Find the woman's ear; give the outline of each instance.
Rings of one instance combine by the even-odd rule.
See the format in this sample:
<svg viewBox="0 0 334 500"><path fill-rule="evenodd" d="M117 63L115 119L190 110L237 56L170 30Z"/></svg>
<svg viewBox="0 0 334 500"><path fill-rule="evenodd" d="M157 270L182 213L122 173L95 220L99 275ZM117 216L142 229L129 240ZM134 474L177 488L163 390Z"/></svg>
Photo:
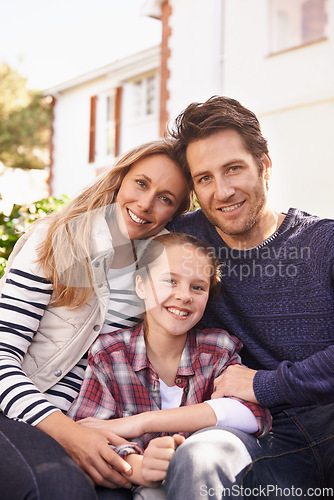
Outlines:
<svg viewBox="0 0 334 500"><path fill-rule="evenodd" d="M137 275L135 281L135 289L137 294L139 298L144 300L145 298L144 285L144 281L142 277L143 276Z"/></svg>

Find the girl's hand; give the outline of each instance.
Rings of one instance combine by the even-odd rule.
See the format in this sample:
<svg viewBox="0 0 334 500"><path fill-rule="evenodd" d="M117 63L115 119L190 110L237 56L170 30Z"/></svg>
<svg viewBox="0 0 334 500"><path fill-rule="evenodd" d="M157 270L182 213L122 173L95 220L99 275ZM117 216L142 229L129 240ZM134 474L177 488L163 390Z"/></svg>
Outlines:
<svg viewBox="0 0 334 500"><path fill-rule="evenodd" d="M178 434L171 436L159 437L151 440L143 455L142 468L142 475L145 481L149 483L151 487L156 487L165 479L168 467L177 447L184 442L185 438Z"/></svg>
<svg viewBox="0 0 334 500"><path fill-rule="evenodd" d="M143 427L143 425L145 418L145 413L116 419L103 420L91 417L78 421L77 423L83 426L98 430L107 431L111 431L119 436L127 439L131 439L140 436L146 432Z"/></svg>

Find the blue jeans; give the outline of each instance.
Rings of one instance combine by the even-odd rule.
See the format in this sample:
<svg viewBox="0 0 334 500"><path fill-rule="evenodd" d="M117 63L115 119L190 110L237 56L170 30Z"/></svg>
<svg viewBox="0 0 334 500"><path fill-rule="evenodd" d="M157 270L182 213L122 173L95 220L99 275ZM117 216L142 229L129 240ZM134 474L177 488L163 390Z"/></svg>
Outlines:
<svg viewBox="0 0 334 500"><path fill-rule="evenodd" d="M177 450L169 466L164 488L168 500L216 500L224 498L245 498L249 499L270 498L295 498L299 496L323 498L334 496L334 403L326 406L316 406L285 410L275 415L272 432L260 439L230 428L207 428L192 435Z"/></svg>
<svg viewBox="0 0 334 500"><path fill-rule="evenodd" d="M124 500L132 497L131 492L125 489L113 490L101 487L95 489L91 482L83 471L65 451L59 443L45 433L30 425L8 419L0 411L0 500L108 500Z"/></svg>

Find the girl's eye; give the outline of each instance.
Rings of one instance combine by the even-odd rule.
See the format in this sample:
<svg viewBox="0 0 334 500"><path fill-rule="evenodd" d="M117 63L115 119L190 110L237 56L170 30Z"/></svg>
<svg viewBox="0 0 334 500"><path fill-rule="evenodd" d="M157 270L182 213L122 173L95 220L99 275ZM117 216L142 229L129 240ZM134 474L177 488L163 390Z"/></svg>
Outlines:
<svg viewBox="0 0 334 500"><path fill-rule="evenodd" d="M136 180L136 183L141 187L146 187L146 185L145 181L141 180Z"/></svg>
<svg viewBox="0 0 334 500"><path fill-rule="evenodd" d="M168 284L172 285L176 283L174 279L170 278L167 278L163 280L163 282Z"/></svg>
<svg viewBox="0 0 334 500"><path fill-rule="evenodd" d="M193 285L192 288L196 291L204 291L204 288L200 285Z"/></svg>

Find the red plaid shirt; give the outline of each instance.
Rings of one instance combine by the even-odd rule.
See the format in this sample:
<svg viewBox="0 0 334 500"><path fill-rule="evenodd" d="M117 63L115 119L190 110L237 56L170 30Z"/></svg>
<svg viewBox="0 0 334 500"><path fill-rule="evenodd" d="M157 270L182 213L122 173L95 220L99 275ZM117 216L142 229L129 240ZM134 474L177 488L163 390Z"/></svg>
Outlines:
<svg viewBox="0 0 334 500"><path fill-rule="evenodd" d="M161 401L159 377L147 357L142 324L133 328L100 335L89 351L87 368L80 392L67 414L76 420L92 417L103 419L119 418L143 412L161 409ZM194 328L189 332L175 379L175 384L183 390L181 406L200 403L211 398L215 380L229 365L242 363L238 354L242 346L240 342L223 330L210 328L201 331ZM243 402L255 415L259 428L256 436L262 435L270 429L271 417L269 411L253 403ZM136 440L144 449L152 438L162 434L150 433Z"/></svg>

